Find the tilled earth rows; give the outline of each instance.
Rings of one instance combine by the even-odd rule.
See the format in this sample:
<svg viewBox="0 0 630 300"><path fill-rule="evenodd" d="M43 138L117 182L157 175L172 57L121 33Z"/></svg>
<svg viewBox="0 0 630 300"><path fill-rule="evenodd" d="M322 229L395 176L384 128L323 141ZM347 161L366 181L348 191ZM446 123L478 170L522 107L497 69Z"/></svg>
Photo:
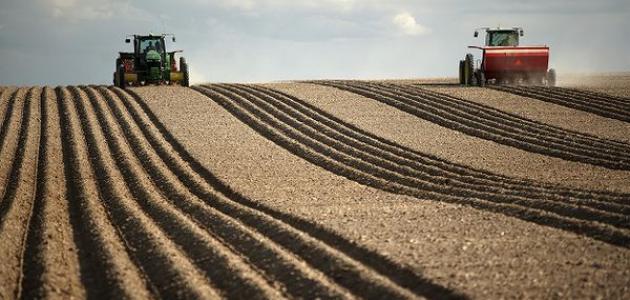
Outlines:
<svg viewBox="0 0 630 300"><path fill-rule="evenodd" d="M2 158L2 191L0 237L2 278L0 292L2 298L53 296L127 298L212 298L216 297L261 298L322 298L341 297L412 298L424 295L459 295L431 282L373 252L347 241L335 233L293 216L259 206L232 190L187 155L133 96L122 90L102 87L3 89Z"/></svg>
<svg viewBox="0 0 630 300"><path fill-rule="evenodd" d="M466 297L465 293L427 277L409 265L349 238L339 230L246 196L191 155L151 109L144 97L132 90L95 86L0 89L0 254L0 298L67 297L148 298L372 298L385 299L427 297L431 298ZM479 209L585 237L620 250L622 260L630 243L630 195L620 192L576 188L513 177L463 165L403 145L368 132L296 96L262 86L219 84L192 87L277 146L312 164L360 184L396 194ZM466 134L533 153L619 171L630 170L630 144L549 125L415 85L383 83L326 81L315 83L359 94L409 113L414 116ZM581 106L571 106L625 122L627 99L564 89L538 91L514 88L508 91L545 100L576 98ZM629 292L602 290L602 294L620 296Z"/></svg>
<svg viewBox="0 0 630 300"><path fill-rule="evenodd" d="M454 129L468 134L525 150L562 158L611 168L628 170L630 166L630 156L627 155L630 144L609 140L605 140L564 129L557 128L503 112L471 102L444 94L437 93L414 86L404 86L392 84L384 84L360 82L323 82L321 83L353 92L383 102L420 117L448 128ZM525 90L535 91L539 89L533 88L504 87L499 89L514 92ZM584 101L596 102L594 100L582 100L585 93L579 93L582 98L573 102ZM595 107L595 103L587 107ZM558 96L552 99L562 99Z"/></svg>
<svg viewBox="0 0 630 300"><path fill-rule="evenodd" d="M243 86L215 86L195 87L218 102L237 117L265 136L297 155L338 174L364 184L392 192L455 203L466 204L478 208L503 213L530 221L560 228L591 236L615 244L625 246L630 245L630 208L627 201L628 196L623 194L604 193L556 188L490 174L452 164L418 153L381 139L360 130L308 105L296 98L268 90Z"/></svg>
<svg viewBox="0 0 630 300"><path fill-rule="evenodd" d="M590 112L602 116L628 122L630 121L630 99L601 93L565 88L527 87L506 86L498 86L493 88L511 93L557 104Z"/></svg>

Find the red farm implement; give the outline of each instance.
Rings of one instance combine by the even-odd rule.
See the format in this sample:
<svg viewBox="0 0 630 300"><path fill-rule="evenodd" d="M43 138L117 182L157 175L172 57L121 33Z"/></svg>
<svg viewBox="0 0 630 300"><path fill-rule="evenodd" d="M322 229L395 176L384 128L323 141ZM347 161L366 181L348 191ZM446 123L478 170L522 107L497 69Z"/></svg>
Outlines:
<svg viewBox="0 0 630 300"><path fill-rule="evenodd" d="M485 46L471 46L467 48L481 50L481 61L475 60L473 55L468 53L459 65L459 76L460 84L483 86L488 83L498 84L537 85L554 86L556 79L555 69L548 69L549 57L549 46L519 46L519 38L523 36L523 30L519 28L482 28L486 33ZM478 29L473 36L478 37Z"/></svg>

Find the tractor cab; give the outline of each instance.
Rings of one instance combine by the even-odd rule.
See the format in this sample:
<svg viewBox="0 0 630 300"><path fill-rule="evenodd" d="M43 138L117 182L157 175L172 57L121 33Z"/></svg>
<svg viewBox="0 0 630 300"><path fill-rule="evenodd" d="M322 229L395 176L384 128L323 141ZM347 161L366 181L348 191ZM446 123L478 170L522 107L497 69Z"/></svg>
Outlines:
<svg viewBox="0 0 630 300"><path fill-rule="evenodd" d="M169 59L165 52L165 45L164 36L156 36L151 35L147 36L136 36L134 39L134 52L137 59L135 63L138 69L145 69L149 71L148 77L151 81L155 81L155 79L160 78L161 79L160 73L163 68L163 62L167 62ZM170 66L170 60L168 64Z"/></svg>
<svg viewBox="0 0 630 300"><path fill-rule="evenodd" d="M189 86L188 66L183 57L179 57L179 67L174 56L182 50L172 51L167 51L165 37L170 36L175 43L175 37L171 34L167 34L155 35L151 34L147 35L129 35L125 40L126 43L133 43L134 52L120 52L120 56L116 61L116 70L114 74L114 84L120 87L124 87L129 84L135 85L156 84L167 84L178 83L184 86Z"/></svg>
<svg viewBox="0 0 630 300"><path fill-rule="evenodd" d="M145 54L152 50L157 52L161 54L164 53L165 45L163 37L147 36L149 37L141 37L135 40L135 46L134 44L135 53L138 54L144 53Z"/></svg>
<svg viewBox="0 0 630 300"><path fill-rule="evenodd" d="M523 35L523 30L520 28L507 28L509 29L501 28L492 29L490 28L481 28L486 30L485 46L496 47L515 47L519 46L519 37ZM474 37L478 37L478 31L475 31Z"/></svg>

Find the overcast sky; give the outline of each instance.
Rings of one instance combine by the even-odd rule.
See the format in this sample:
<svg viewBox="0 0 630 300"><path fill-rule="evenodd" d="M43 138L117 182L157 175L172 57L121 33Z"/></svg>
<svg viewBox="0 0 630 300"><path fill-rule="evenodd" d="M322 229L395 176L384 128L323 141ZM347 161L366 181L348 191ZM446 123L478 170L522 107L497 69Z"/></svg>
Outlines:
<svg viewBox="0 0 630 300"><path fill-rule="evenodd" d="M525 30L524 44L548 44L551 48L551 64L559 73L580 72L630 71L630 0L527 0L515 1L479 0L475 1L435 0L404 1L350 0L293 1L289 0L155 0L148 1L105 0L0 0L0 85L68 84L111 83L117 52L132 49L124 40L126 33L176 33L177 42L166 47L182 49L191 69L191 81L196 82L262 82L279 80L333 78L352 78L363 79L435 77L456 76L458 60L467 52L466 46L483 42L472 37L474 28L482 26L522 26Z"/></svg>

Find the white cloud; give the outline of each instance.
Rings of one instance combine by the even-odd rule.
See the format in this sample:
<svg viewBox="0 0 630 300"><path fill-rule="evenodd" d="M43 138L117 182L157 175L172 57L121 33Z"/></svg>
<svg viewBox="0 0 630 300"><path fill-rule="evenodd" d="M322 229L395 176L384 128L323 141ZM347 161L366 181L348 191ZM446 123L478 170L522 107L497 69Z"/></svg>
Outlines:
<svg viewBox="0 0 630 300"><path fill-rule="evenodd" d="M415 19L410 13L406 12L402 12L393 17L392 21L394 25L395 25L400 29L403 34L408 35L421 35L429 33L429 29L417 23Z"/></svg>

